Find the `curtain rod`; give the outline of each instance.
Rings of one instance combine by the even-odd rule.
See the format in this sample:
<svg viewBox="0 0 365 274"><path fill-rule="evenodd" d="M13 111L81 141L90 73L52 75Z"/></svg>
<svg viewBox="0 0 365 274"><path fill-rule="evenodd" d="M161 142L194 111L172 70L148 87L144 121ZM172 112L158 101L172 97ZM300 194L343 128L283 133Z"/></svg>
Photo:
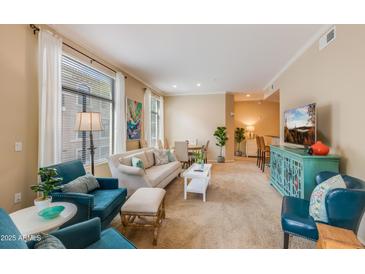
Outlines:
<svg viewBox="0 0 365 274"><path fill-rule="evenodd" d="M114 72L114 73L118 73L115 70L104 64L98 61L86 54L70 45L64 42L62 42L63 44L64 45L79 53L83 55L91 60L91 64L93 62L95 62L104 67ZM40 28L33 24L30 24L30 27L33 31L34 35L41 30L40 29ZM127 76L123 76L125 77L126 80L127 78Z"/></svg>

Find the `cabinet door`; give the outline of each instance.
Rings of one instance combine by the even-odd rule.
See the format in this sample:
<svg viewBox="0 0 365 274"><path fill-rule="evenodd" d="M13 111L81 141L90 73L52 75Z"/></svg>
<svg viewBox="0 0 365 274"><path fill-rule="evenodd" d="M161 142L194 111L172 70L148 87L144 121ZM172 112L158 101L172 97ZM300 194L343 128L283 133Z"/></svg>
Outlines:
<svg viewBox="0 0 365 274"><path fill-rule="evenodd" d="M284 169L283 171L284 175L283 186L285 194L291 196L300 198L304 198L304 194L303 173L303 164L301 160L298 160L293 158L285 157L284 160Z"/></svg>
<svg viewBox="0 0 365 274"><path fill-rule="evenodd" d="M283 191L282 195L287 193L284 193L283 174L283 158L284 160L283 154L273 150L271 150L270 161L271 161L270 166L270 171L271 181L282 193Z"/></svg>

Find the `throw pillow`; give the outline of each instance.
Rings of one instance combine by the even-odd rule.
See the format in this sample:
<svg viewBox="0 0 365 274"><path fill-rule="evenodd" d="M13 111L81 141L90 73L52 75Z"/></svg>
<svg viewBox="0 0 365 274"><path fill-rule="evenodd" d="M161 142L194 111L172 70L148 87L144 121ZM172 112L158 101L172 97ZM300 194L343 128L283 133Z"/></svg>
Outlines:
<svg viewBox="0 0 365 274"><path fill-rule="evenodd" d="M346 185L341 175L336 175L316 186L311 195L310 201L309 214L313 217L315 221L319 221L321 222L328 223L328 218L325 205L325 201L327 193L331 190L337 188L346 188Z"/></svg>
<svg viewBox="0 0 365 274"><path fill-rule="evenodd" d="M72 181L68 183L63 185L62 192L70 192L83 193L87 193L96 189L100 187L100 186L96 179L93 175L89 174L85 174L87 175L81 176Z"/></svg>
<svg viewBox="0 0 365 274"><path fill-rule="evenodd" d="M163 150L154 150L155 165L157 166L159 165L168 164L169 162L169 160L167 152Z"/></svg>
<svg viewBox="0 0 365 274"><path fill-rule="evenodd" d="M132 165L133 167L137 167L143 169L144 169L144 165L143 161L140 158L134 157L131 158Z"/></svg>
<svg viewBox="0 0 365 274"><path fill-rule="evenodd" d="M176 161L176 158L174 154L169 150L167 150L167 153L169 162L173 162Z"/></svg>
<svg viewBox="0 0 365 274"><path fill-rule="evenodd" d="M61 241L57 238L55 236L42 233L40 235L40 240L34 244L34 249L65 249L65 247Z"/></svg>

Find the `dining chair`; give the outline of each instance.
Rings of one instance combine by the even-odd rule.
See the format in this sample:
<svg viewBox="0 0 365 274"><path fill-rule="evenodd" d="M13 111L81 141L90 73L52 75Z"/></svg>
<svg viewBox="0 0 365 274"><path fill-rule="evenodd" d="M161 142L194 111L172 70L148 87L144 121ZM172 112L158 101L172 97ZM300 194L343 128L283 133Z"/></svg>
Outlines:
<svg viewBox="0 0 365 274"><path fill-rule="evenodd" d="M175 141L175 153L177 160L181 162L183 165L183 167L187 167L191 164L190 163L188 152L188 143L185 141L180 141L182 142L177 141L176 143Z"/></svg>
<svg viewBox="0 0 365 274"><path fill-rule="evenodd" d="M159 139L158 138L157 143L158 149L163 149L163 145L161 140Z"/></svg>
<svg viewBox="0 0 365 274"><path fill-rule="evenodd" d="M257 152L257 163L256 163L259 168L261 165L261 145L259 136L256 136L256 140Z"/></svg>
<svg viewBox="0 0 365 274"><path fill-rule="evenodd" d="M263 173L265 169L265 165L268 165L269 167L270 159L270 147L265 144L265 141L263 136L260 136L259 138L261 154L261 169Z"/></svg>
<svg viewBox="0 0 365 274"><path fill-rule="evenodd" d="M143 148L147 148L148 146L147 141L143 139L140 139L140 147Z"/></svg>
<svg viewBox="0 0 365 274"><path fill-rule="evenodd" d="M209 140L207 141L205 146L203 146L204 160L205 163L207 163L207 154L208 148L210 141Z"/></svg>

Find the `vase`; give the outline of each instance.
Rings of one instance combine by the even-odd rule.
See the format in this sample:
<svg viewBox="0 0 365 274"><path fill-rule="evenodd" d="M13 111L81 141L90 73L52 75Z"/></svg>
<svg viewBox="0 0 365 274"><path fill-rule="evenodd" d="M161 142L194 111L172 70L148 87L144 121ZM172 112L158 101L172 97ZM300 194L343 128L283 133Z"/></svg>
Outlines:
<svg viewBox="0 0 365 274"><path fill-rule="evenodd" d="M202 170L204 170L204 162L200 164L201 171Z"/></svg>
<svg viewBox="0 0 365 274"><path fill-rule="evenodd" d="M329 148L329 147L324 144L320 141L318 141L313 145L311 146L314 155L323 156L327 155L328 154L330 149Z"/></svg>
<svg viewBox="0 0 365 274"><path fill-rule="evenodd" d="M34 204L37 208L38 211L40 211L44 209L49 207L51 203L52 199L52 197L48 197L45 199L38 199L38 198L34 200Z"/></svg>

